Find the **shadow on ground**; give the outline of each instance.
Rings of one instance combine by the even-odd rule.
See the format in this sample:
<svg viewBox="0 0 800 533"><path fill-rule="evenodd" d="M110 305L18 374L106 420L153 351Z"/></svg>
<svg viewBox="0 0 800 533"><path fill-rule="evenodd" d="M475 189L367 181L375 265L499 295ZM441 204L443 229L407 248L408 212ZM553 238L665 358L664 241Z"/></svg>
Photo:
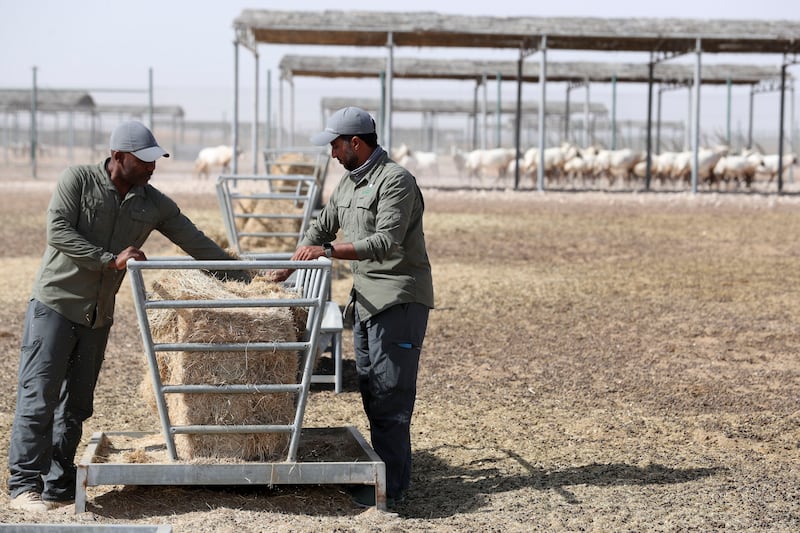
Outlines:
<svg viewBox="0 0 800 533"><path fill-rule="evenodd" d="M581 503L568 487L586 485L603 487L629 485L657 485L687 483L723 472L725 468L671 468L657 464L641 467L621 463L595 464L552 470L534 466L514 452L501 450L505 457L498 456L496 449L462 467L454 467L443 462L437 455L438 448L417 452L414 457L415 484L406 499L395 511L405 518L443 518L473 511L486 505L487 496L528 487L539 490L553 490L571 504ZM527 472L519 475L506 475L496 463L514 461ZM414 511L418 508L425 508L425 516ZM456 446L446 446L451 453L453 448L468 449ZM427 500L424 505L417 505L421 499ZM432 515L430 509L436 509Z"/></svg>

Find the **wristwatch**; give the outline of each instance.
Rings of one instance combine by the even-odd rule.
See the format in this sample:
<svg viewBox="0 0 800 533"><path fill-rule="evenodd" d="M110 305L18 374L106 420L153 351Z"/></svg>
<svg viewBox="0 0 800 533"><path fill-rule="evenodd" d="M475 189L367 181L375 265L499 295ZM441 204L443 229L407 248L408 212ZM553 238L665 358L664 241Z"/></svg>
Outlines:
<svg viewBox="0 0 800 533"><path fill-rule="evenodd" d="M334 251L333 245L330 243L324 243L323 245L325 257L327 258L331 258L333 254L333 249Z"/></svg>

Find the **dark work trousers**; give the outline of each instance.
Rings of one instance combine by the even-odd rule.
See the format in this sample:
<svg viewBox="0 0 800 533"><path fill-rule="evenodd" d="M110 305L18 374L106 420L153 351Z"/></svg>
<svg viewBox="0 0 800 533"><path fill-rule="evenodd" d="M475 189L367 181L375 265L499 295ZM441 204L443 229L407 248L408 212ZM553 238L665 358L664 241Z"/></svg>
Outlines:
<svg viewBox="0 0 800 533"><path fill-rule="evenodd" d="M74 459L82 434L82 423L92 415L94 390L105 352L110 327L92 329L72 322L36 300L30 300L27 310L20 357L15 415L9 445L9 491L12 498L26 491L40 492L45 500L74 500L76 471Z"/></svg>
<svg viewBox="0 0 800 533"><path fill-rule="evenodd" d="M369 421L372 445L374 449L386 465L387 487L387 497L396 498L409 487L411 474L411 448L410 427L416 393L416 384L421 348L426 331L429 310L427 306L416 303L397 304L361 323L356 309L353 331L356 363L360 391L365 412Z"/></svg>

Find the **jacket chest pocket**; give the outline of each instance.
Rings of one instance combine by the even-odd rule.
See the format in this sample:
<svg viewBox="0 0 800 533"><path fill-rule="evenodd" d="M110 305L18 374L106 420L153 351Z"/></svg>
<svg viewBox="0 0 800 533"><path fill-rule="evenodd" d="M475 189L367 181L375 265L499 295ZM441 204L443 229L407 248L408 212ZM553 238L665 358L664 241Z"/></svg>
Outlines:
<svg viewBox="0 0 800 533"><path fill-rule="evenodd" d="M338 203L338 214L340 223L346 239L353 241L361 239L372 234L375 228L375 207L377 200L377 196L372 188L356 189L353 197Z"/></svg>
<svg viewBox="0 0 800 533"><path fill-rule="evenodd" d="M131 226L131 236L134 240L136 246L141 246L152 231L158 224L158 213L153 210L138 208L132 208L128 214Z"/></svg>
<svg viewBox="0 0 800 533"><path fill-rule="evenodd" d="M106 242L108 236L112 232L117 213L116 208L103 199L92 196L86 196L81 199L81 208L78 223L78 231L94 241L94 236L99 237L98 242Z"/></svg>
<svg viewBox="0 0 800 533"><path fill-rule="evenodd" d="M377 210L377 190L371 187L366 187L356 191L354 215L359 228L368 235L372 234L375 230L375 226Z"/></svg>

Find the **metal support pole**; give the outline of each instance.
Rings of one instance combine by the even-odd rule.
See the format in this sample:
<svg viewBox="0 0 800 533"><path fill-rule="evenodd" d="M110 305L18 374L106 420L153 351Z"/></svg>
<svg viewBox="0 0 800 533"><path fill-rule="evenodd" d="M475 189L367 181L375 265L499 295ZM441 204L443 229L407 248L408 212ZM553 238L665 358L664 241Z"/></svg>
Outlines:
<svg viewBox="0 0 800 533"><path fill-rule="evenodd" d="M239 93L239 39L233 41L234 49L234 99L232 123L232 149L233 155L231 165L231 170L233 174L238 174L238 133Z"/></svg>
<svg viewBox="0 0 800 533"><path fill-rule="evenodd" d="M520 174L519 161L522 155L521 150L521 117L522 95L523 63L524 65L524 50L521 47L517 64L517 94L514 125L515 129L515 134L514 138L516 154L515 161L514 190L517 190L519 186Z"/></svg>
<svg viewBox="0 0 800 533"><path fill-rule="evenodd" d="M277 143L277 148L284 148L284 96L284 76L282 75L279 80L279 86L278 119ZM323 128L325 123L323 119Z"/></svg>
<svg viewBox="0 0 800 533"><path fill-rule="evenodd" d="M696 58L694 82L694 110L692 123L693 127L693 141L692 146L693 154L692 177L692 192L696 194L698 185L699 156L698 154L699 148L700 116L700 96L701 74L701 60L702 54L701 43L701 39L696 39Z"/></svg>
<svg viewBox="0 0 800 533"><path fill-rule="evenodd" d="M617 130L616 117L617 111L616 107L617 101L617 76L615 73L612 77L612 105L611 128L611 149L614 150L616 149L616 136Z"/></svg>
<svg viewBox="0 0 800 533"><path fill-rule="evenodd" d="M796 128L795 119L795 85L793 80L790 84L791 99L790 97L790 117L789 142L790 152L796 156L797 154L795 147L795 132ZM790 183L794 183L794 165L789 166L789 174L788 178Z"/></svg>
<svg viewBox="0 0 800 533"><path fill-rule="evenodd" d="M785 95L786 73L787 63L784 61L781 67L780 105L779 116L778 156L777 183L779 195L782 191L783 185L783 161L784 137L785 103Z"/></svg>
<svg viewBox="0 0 800 533"><path fill-rule="evenodd" d="M287 143L287 147L295 146L295 124L296 120L295 113L295 86L293 77L287 78L287 83L289 87L289 114L290 112L289 121L289 135Z"/></svg>
<svg viewBox="0 0 800 533"><path fill-rule="evenodd" d="M252 162L252 170L253 174L258 174L258 168L259 152L258 148L259 130L258 124L259 120L259 95L260 97L259 84L260 75L259 66L259 54L254 50L254 81L253 122L251 130Z"/></svg>
<svg viewBox="0 0 800 533"><path fill-rule="evenodd" d="M488 145L488 115L487 110L488 102L488 98L487 75L483 72L481 80L483 91L483 96L481 106L482 123L481 144L481 148L485 150Z"/></svg>
<svg viewBox="0 0 800 533"><path fill-rule="evenodd" d="M149 96L148 117L148 125L152 132L154 129L154 95L153 72L153 68L150 66L148 76L148 92Z"/></svg>
<svg viewBox="0 0 800 533"><path fill-rule="evenodd" d="M589 80L586 78L585 83L584 119L584 146L585 148L590 146L590 92Z"/></svg>
<svg viewBox="0 0 800 533"><path fill-rule="evenodd" d="M495 116L496 129L495 134L495 147L501 147L501 138L502 118L501 91L501 87L502 75L498 72L496 75L497 88L497 92Z"/></svg>
<svg viewBox="0 0 800 533"><path fill-rule="evenodd" d="M386 107L385 128L384 134L385 138L384 147L387 153L391 153L392 143L393 115L393 69L394 53L393 32L388 32L386 45L388 50L387 59Z"/></svg>
<svg viewBox="0 0 800 533"><path fill-rule="evenodd" d="M571 114L570 105L570 101L571 91L574 86L568 83L566 87L565 101L564 124L564 140L569 143L570 119Z"/></svg>
<svg viewBox="0 0 800 533"><path fill-rule="evenodd" d="M749 99L749 110L748 129L747 148L748 150L752 149L753 139L753 126L754 104L755 86L751 84Z"/></svg>
<svg viewBox="0 0 800 533"><path fill-rule="evenodd" d="M265 148L270 150L272 143L272 139L271 135L272 123L271 98L271 70L267 69L266 88L266 102L265 125ZM265 171L269 171L265 169Z"/></svg>
<svg viewBox="0 0 800 533"><path fill-rule="evenodd" d="M656 130L655 149L655 153L660 154L661 129L662 115L662 99L663 91L660 85L657 92L656 115Z"/></svg>
<svg viewBox="0 0 800 533"><path fill-rule="evenodd" d="M379 76L380 82L380 106L378 113L376 131L381 132L381 136L385 130L386 104L386 74L385 70L380 72Z"/></svg>
<svg viewBox="0 0 800 533"><path fill-rule="evenodd" d="M70 110L68 114L68 158L69 164L73 164L74 160L75 131L74 116L74 111Z"/></svg>
<svg viewBox="0 0 800 533"><path fill-rule="evenodd" d="M652 171L652 110L653 88L654 69L655 61L654 55L651 52L651 57L648 66L648 97L647 101L646 142L646 159L645 182L645 190L650 191Z"/></svg>
<svg viewBox="0 0 800 533"><path fill-rule="evenodd" d="M732 95L732 81L730 77L727 77L727 96L726 119L726 144L730 149L732 140L731 133L731 117L732 101L731 103Z"/></svg>
<svg viewBox="0 0 800 533"><path fill-rule="evenodd" d="M473 150L478 148L478 137L479 133L478 122L478 91L481 84L477 81L474 89L473 100L473 113L472 120L473 124L472 133L472 148Z"/></svg>
<svg viewBox="0 0 800 533"><path fill-rule="evenodd" d="M33 178L37 178L37 153L38 145L37 117L38 113L37 108L38 95L37 78L37 67L34 66L32 70L33 77L32 81L30 131L30 143L31 169Z"/></svg>
<svg viewBox="0 0 800 533"><path fill-rule="evenodd" d="M537 170L537 191L544 191L545 131L546 86L546 69L547 63L546 59L547 45L547 35L541 36L540 53L540 75L539 79L540 91L540 96L538 113L539 127L539 162Z"/></svg>

